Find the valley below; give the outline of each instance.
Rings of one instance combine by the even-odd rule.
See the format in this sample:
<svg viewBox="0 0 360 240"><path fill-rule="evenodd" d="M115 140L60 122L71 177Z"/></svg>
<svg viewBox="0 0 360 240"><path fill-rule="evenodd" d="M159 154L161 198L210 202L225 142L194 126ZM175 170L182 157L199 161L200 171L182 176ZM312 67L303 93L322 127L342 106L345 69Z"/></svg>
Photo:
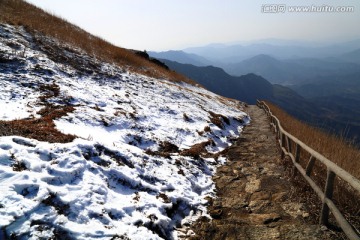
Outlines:
<svg viewBox="0 0 360 240"><path fill-rule="evenodd" d="M201 56L191 53L176 51L155 53L151 56L157 57L173 70L178 72L198 82L213 92L252 104L256 103L257 99L270 101L276 104L298 119L322 129L326 132L339 136L346 139L353 144L360 146L360 65L355 55L359 52L355 50L351 53L344 53L331 57L325 55L321 58L305 57L280 60L272 56L262 54L243 60L239 63L230 62L229 58L224 58L211 61L204 57L211 57L205 54L206 46L200 51L194 51L205 55ZM358 43L353 48L360 47ZM289 47L283 47L290 51ZM280 51L282 47L277 47ZM344 51L349 50L344 47Z"/></svg>

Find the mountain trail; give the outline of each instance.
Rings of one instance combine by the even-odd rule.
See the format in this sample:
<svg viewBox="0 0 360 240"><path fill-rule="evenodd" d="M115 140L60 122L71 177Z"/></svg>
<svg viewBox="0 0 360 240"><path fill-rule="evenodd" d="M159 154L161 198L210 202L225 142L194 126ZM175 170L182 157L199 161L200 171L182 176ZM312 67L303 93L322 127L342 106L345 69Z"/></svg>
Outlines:
<svg viewBox="0 0 360 240"><path fill-rule="evenodd" d="M217 173L213 178L216 184L217 194L216 199L210 199L208 209L212 219L202 217L186 230L180 238L193 240L206 239L305 239L328 239L327 232L322 231L320 226L310 223L306 204L294 201L295 197L289 197L294 187L284 174L284 168L281 163L280 151L276 143L275 135L271 129L265 112L256 106L249 106L246 110L252 118L250 125L246 126L241 136L234 145L229 148L227 152L228 163L218 168Z"/></svg>

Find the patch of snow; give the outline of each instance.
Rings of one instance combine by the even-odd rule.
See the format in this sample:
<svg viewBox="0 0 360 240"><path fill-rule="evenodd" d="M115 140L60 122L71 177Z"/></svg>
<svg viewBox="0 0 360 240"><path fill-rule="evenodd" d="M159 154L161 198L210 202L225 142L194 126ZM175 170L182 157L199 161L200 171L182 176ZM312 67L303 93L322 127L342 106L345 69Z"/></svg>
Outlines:
<svg viewBox="0 0 360 240"><path fill-rule="evenodd" d="M205 196L215 196L212 176L216 171L216 166L226 161L225 157L196 159L173 152L169 158L149 154L147 150L158 151L162 142L172 143L181 150L189 148L195 144L211 140L215 143L207 148L208 152L216 153L231 145L231 140L239 135L250 119L241 111L239 102L226 100L204 89L185 84L176 84L163 79L156 79L132 73L111 64L99 62L86 55L80 56L87 61L94 61L100 67L92 74L83 74L70 65L54 61L44 52L39 50L30 36L23 29L0 24L0 50L4 61L0 65L0 105L0 120L10 120L31 117L38 117L37 113L43 106L38 100L41 94L39 90L40 86L55 83L60 87L60 95L47 100L58 105L70 104L75 107L75 111L55 121L57 129L64 133L73 134L78 137L73 142L64 144L42 142L17 136L0 137L0 229L0 237L13 235L28 239L50 238L59 235L69 239L111 239L116 236L134 239L177 239L176 227L191 222L201 215L207 216ZM210 122L210 111L229 118L229 124L224 123L223 129ZM23 171L15 171L14 164L21 164ZM76 58L80 57L66 51L67 57ZM26 49L23 55L16 53L16 49ZM211 131L203 131L208 126Z"/></svg>

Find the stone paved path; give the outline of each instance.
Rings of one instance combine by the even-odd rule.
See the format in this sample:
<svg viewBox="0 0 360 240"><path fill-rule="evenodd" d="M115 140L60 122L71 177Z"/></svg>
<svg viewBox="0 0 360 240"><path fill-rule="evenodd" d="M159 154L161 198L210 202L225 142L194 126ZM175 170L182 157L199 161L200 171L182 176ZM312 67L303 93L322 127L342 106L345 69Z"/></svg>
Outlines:
<svg viewBox="0 0 360 240"><path fill-rule="evenodd" d="M213 177L217 188L217 198L210 201L208 209L213 220L203 217L191 226L192 231L197 234L192 236L186 235L182 238L196 240L203 239L264 239L328 239L318 225L310 225L307 220L309 214L303 204L289 200L289 195L293 186L284 177L284 171L281 165L280 153L275 140L275 135L270 128L269 123L264 112L256 106L249 106L246 110L252 118L251 124L247 126L238 141L229 149L227 154L229 161L224 165L218 168L217 175Z"/></svg>

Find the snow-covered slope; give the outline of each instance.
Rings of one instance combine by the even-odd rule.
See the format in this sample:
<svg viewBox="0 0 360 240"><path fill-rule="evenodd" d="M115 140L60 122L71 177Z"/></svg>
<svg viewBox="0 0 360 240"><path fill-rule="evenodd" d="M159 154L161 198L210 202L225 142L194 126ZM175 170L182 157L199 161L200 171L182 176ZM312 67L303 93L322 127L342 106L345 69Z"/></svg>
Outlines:
<svg viewBox="0 0 360 240"><path fill-rule="evenodd" d="M206 196L214 196L214 186L212 178L218 164L226 160L215 155L231 144L231 140L239 135L248 118L239 102L220 97L199 87L171 82L164 79L156 79L128 72L125 68L102 62L75 49L43 36L31 36L23 28L0 24L0 126L0 239L13 237L19 239L177 239L176 228L206 213ZM12 122L28 123L46 121L40 110L56 109L64 111L54 121L57 129L64 134L76 135L72 142L60 143L34 140L52 137L39 130L39 137L27 138L25 125L22 134L11 135L12 131L8 129Z"/></svg>

